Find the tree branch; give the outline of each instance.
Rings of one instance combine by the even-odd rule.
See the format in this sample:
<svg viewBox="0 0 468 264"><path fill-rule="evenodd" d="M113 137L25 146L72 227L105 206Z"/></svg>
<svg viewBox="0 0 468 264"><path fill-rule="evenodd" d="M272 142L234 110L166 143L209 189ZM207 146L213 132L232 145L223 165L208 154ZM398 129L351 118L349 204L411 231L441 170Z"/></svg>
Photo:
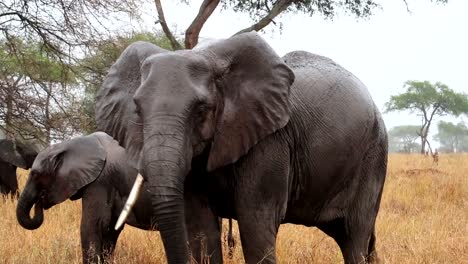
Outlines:
<svg viewBox="0 0 468 264"><path fill-rule="evenodd" d="M431 156L433 153L431 146L428 140L426 139L428 138L425 138L425 142L426 142L430 151Z"/></svg>
<svg viewBox="0 0 468 264"><path fill-rule="evenodd" d="M233 35L236 35L247 32L254 31L258 31L262 29L272 22L275 17L288 8L288 6L294 1L292 0L278 0L273 6L268 14L259 20L258 22L251 26L242 30Z"/></svg>
<svg viewBox="0 0 468 264"><path fill-rule="evenodd" d="M422 106L421 106L420 110L422 111L425 122L427 123L428 120L427 113L426 109Z"/></svg>
<svg viewBox="0 0 468 264"><path fill-rule="evenodd" d="M159 19L158 23L159 22L160 23L165 34L168 38L170 41L171 45L174 50L178 50L183 49L183 48L171 32L168 26L167 25L162 7L161 2L160 0L154 0L155 3Z"/></svg>
<svg viewBox="0 0 468 264"><path fill-rule="evenodd" d="M411 10L409 8L409 4L408 6L407 0L403 0L404 3L406 7L407 11L407 12L411 14Z"/></svg>
<svg viewBox="0 0 468 264"><path fill-rule="evenodd" d="M219 4L220 0L204 0L201 6L197 15L190 25L187 29L185 35L185 48L190 49L196 46L198 42L199 34L204 24Z"/></svg>

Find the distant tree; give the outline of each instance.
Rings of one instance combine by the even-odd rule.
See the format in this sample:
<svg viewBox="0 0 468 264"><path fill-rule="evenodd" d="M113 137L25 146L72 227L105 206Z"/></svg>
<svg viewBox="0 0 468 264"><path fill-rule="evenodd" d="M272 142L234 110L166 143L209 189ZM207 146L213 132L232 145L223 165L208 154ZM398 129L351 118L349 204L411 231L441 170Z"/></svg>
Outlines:
<svg viewBox="0 0 468 264"><path fill-rule="evenodd" d="M461 122L457 124L452 124L454 123L441 121L438 124L438 133L433 138L439 141L441 146L440 149L446 152L468 152L468 128L465 123Z"/></svg>
<svg viewBox="0 0 468 264"><path fill-rule="evenodd" d="M146 41L157 45L163 48L170 50L172 49L170 42L166 36L161 32L139 32L137 33L119 35L100 41L96 47L92 48L88 54L81 60L79 62L78 73L79 71L80 81L84 87L84 101L82 102L81 115L81 130L87 133L94 132L96 127L94 109L96 93L109 69L127 46L136 41Z"/></svg>
<svg viewBox="0 0 468 264"><path fill-rule="evenodd" d="M400 94L391 96L390 100L386 103L385 108L386 112L407 110L413 113L420 115L422 119L422 123L419 129L418 134L421 139L421 153L425 153L429 130L434 118L438 116L449 115L457 116L468 113L468 96L463 93L457 93L444 84L439 82L433 84L428 81L406 81L403 87L406 91Z"/></svg>
<svg viewBox="0 0 468 264"><path fill-rule="evenodd" d="M261 30L271 23L275 24L281 28L282 24L275 21L278 15L288 13L304 13L312 16L316 14L324 16L325 18L332 19L337 13L342 12L353 15L357 18L365 18L371 16L374 9L379 7L378 1L372 0L360 1L362 0L321 0L317 1L313 0L267 0L263 1L253 0L228 0L224 1L216 0L204 0L200 5L198 13L190 25L185 32L185 48L190 49L197 45L200 31L217 6L221 4L221 9L226 9L230 8L236 12L248 13L253 21L252 25L244 29L240 29L238 33ZM170 41L173 49L181 49L182 46L169 29L160 0L154 0L158 16L158 23L160 23L164 32ZM430 0L431 2L442 3L447 3L449 0ZM179 0L180 2L188 4L191 0ZM406 0L402 0L406 5L408 11L410 11Z"/></svg>
<svg viewBox="0 0 468 264"><path fill-rule="evenodd" d="M418 133L420 126L406 125L404 126L397 126L392 128L388 131L389 141L389 152L401 152L410 153L419 152L420 146L417 142L414 142L419 138Z"/></svg>

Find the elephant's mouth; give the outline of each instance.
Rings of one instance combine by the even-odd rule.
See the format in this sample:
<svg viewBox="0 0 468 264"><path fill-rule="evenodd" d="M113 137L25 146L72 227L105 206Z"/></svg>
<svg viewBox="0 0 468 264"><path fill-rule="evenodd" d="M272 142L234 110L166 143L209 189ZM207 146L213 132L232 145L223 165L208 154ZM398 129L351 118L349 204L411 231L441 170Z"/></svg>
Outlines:
<svg viewBox="0 0 468 264"><path fill-rule="evenodd" d="M36 205L39 204L41 204L43 209L46 210L47 210L53 206L54 204L50 202L48 198L47 199L47 194L45 190L42 190L39 197L38 202L37 200Z"/></svg>

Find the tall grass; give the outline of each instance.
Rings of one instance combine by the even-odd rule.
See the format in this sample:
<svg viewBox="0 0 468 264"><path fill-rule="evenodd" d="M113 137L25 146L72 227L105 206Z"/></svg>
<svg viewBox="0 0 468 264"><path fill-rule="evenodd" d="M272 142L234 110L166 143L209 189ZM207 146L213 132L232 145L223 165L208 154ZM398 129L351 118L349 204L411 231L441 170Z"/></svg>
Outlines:
<svg viewBox="0 0 468 264"><path fill-rule="evenodd" d="M433 163L431 158L418 155L398 155L390 155L388 173L379 215L377 221L377 248L379 256L383 263L406 263L410 264L443 263L468 263L468 155L441 155L438 166ZM79 230L81 211L81 205L79 201L74 202L68 201L45 212L45 220L42 227L33 231L25 230L18 225L15 216L16 201L0 201L0 263L81 263L81 252ZM336 243L317 229L294 225L282 225L278 236L276 253L279 263L342 263L342 256ZM165 263L165 258L163 248L158 232L148 232L126 226L119 240L112 263ZM234 231L237 243L233 259L229 260L225 254L225 263L243 263L243 258L238 231L236 227ZM28 173L21 170L19 178L20 186L24 185ZM228 251L223 241L224 252Z"/></svg>

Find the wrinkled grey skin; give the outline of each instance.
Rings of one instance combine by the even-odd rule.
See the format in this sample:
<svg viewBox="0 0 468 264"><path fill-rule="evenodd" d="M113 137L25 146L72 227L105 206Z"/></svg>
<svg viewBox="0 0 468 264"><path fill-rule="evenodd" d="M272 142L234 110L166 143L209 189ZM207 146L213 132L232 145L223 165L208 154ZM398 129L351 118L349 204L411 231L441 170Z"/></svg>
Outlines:
<svg viewBox="0 0 468 264"><path fill-rule="evenodd" d="M39 228L43 220L42 207L47 209L68 199L82 199L81 239L83 258L83 263L97 263L100 258L101 262L104 256L112 254L121 230L114 230L115 224L127 198L137 174L137 170L127 164L124 149L108 135L102 132L97 132L87 136L79 137L53 145L40 152L33 164L28 180L18 202L17 211L18 222L25 228L30 230ZM150 206L151 202L149 194L143 185L143 190L126 221L128 225L147 230L154 230L154 225L151 218ZM30 218L29 213L34 204L36 211L34 218Z"/></svg>
<svg viewBox="0 0 468 264"><path fill-rule="evenodd" d="M31 168L33 162L38 153L37 149L35 146L23 143L18 141L14 141L6 139L0 139L0 194L3 195L10 196L13 198L17 198L19 194L18 189L18 184L16 172L17 166L23 169L27 169Z"/></svg>
<svg viewBox="0 0 468 264"><path fill-rule="evenodd" d="M203 247L210 256L211 263L222 263L220 229L216 216L238 219L244 257L247 263L275 263L275 242L279 224L292 223L317 227L335 239L342 251L346 263L363 263L364 259L371 261L375 247L374 227L386 173L387 155L387 135L381 116L366 88L356 77L329 59L304 52L292 52L282 59L255 33L245 33L193 50L169 52L148 43L138 42L129 46L111 68L98 94L96 108L98 128L113 136L123 146L148 183L152 201L152 214L160 231L169 263L188 263L190 253L201 264ZM205 248L199 241L200 236L204 239Z"/></svg>

